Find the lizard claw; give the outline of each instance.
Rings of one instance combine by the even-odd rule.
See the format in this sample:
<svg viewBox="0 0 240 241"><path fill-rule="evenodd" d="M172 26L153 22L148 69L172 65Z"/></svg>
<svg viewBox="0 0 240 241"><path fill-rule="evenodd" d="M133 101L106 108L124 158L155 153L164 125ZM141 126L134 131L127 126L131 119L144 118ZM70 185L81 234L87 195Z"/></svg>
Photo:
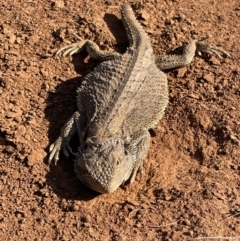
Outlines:
<svg viewBox="0 0 240 241"><path fill-rule="evenodd" d="M70 55L71 56L74 54L81 52L86 42L86 41L81 38L81 37L76 34L73 35L80 41L63 47L58 50L54 55L60 55L58 54L62 53L62 56Z"/></svg>
<svg viewBox="0 0 240 241"><path fill-rule="evenodd" d="M142 160L138 162L137 162L134 167L132 173L130 177L130 184L132 184L135 180L137 173L140 172L141 176L141 178L144 171L143 166L143 162Z"/></svg>
<svg viewBox="0 0 240 241"><path fill-rule="evenodd" d="M58 50L55 54L56 55L60 55L58 54L62 53L62 56L70 55L71 56L74 54L81 52L82 49L85 42L84 43L82 42L77 42L79 43L74 43L63 47Z"/></svg>
<svg viewBox="0 0 240 241"><path fill-rule="evenodd" d="M57 164L58 159L59 161L59 154L61 149L62 143L62 139L59 137L49 148L49 152L50 154L48 160L49 165L52 161L53 159L56 166Z"/></svg>
<svg viewBox="0 0 240 241"><path fill-rule="evenodd" d="M51 160L54 160L56 166L58 159L59 161L59 155L61 148L62 143L62 139L60 138L58 138L54 143L50 145L49 150L50 153L49 158L48 160L49 164L53 161Z"/></svg>
<svg viewBox="0 0 240 241"><path fill-rule="evenodd" d="M213 45L207 44L201 41L197 41L196 43L197 49L196 51L201 55L201 53L206 53L210 55L214 55L221 59L223 59L223 55L224 56L230 57L230 54L226 51L219 47ZM207 37L203 39L209 38L210 37Z"/></svg>
<svg viewBox="0 0 240 241"><path fill-rule="evenodd" d="M59 154L61 150L62 148L63 150L63 152L66 157L68 157L70 152L71 154L73 153L72 149L69 144L70 143L66 143L64 146L63 143L62 138L60 137L49 147L49 151L50 153L48 161L50 165L53 159L55 164L56 165L59 159Z"/></svg>

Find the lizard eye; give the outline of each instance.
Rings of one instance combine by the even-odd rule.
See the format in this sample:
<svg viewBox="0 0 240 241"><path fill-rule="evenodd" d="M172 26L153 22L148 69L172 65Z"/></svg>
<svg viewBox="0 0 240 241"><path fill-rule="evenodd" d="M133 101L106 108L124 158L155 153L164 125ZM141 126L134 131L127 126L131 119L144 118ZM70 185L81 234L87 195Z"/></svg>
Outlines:
<svg viewBox="0 0 240 241"><path fill-rule="evenodd" d="M118 158L116 162L117 166L119 166L121 162Z"/></svg>

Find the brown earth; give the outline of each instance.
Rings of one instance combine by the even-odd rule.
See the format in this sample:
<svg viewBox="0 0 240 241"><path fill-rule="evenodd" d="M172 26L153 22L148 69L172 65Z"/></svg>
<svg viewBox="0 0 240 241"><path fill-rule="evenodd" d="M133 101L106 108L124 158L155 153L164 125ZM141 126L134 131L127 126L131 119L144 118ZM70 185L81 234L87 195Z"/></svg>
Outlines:
<svg viewBox="0 0 240 241"><path fill-rule="evenodd" d="M57 166L47 166L47 148L58 135L63 124L75 110L75 91L84 76L98 63L83 53L71 58L54 58L53 54L58 48L74 41L73 33L77 33L82 37L96 41L102 48L124 52L128 43L120 17L119 7L123 1L108 0L82 1L64 0L44 1L28 0L0 2L0 62L1 66L0 81L1 108L0 123L1 164L0 240L119 240L151 240L210 240L223 240L240 240L240 116L239 112L240 94L239 82L240 68L240 3L236 0L221 1L213 0L184 1L176 0L148 0L133 4L137 17L149 34L156 54L171 51L191 39L199 39L209 34L213 35L207 42L221 46L233 56L223 60L208 56L198 57L188 66L168 72L170 100L165 116L151 132L152 138L151 148L144 164L145 172L143 176L138 175L137 180L131 185L126 185L110 195L99 195L83 186L74 174L73 163L62 156Z"/></svg>

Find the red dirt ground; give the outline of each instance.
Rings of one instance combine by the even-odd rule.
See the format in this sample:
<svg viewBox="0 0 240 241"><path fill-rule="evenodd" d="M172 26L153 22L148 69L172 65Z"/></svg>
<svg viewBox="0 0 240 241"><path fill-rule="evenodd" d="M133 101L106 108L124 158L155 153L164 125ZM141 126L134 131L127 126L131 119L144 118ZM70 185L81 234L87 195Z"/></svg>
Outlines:
<svg viewBox="0 0 240 241"><path fill-rule="evenodd" d="M120 17L119 7L124 1L106 0L85 1L61 0L48 1L24 0L0 2L1 21L0 26L0 62L1 66L0 81L1 106L0 125L0 148L1 152L0 171L1 175L0 182L1 197L0 208L0 240L63 240L110 240L121 241L135 240L165 241L200 240L207 240L211 237L223 237L210 240L240 240L240 199L240 116L239 112L240 94L239 82L240 68L240 2L232 0L227 1L207 0L189 1L171 0L148 0L133 4L134 10L139 20L149 34L156 54L168 52L193 39L199 39L209 34L213 35L207 42L223 47L233 57L220 60L214 57L195 58L189 66L168 72L170 100L165 116L152 131L151 147L144 164L145 172L143 176L138 175L137 179L131 186L127 185L108 195L99 195L83 186L74 174L73 163L62 155L57 166L47 166L47 151L49 146L57 137L63 124L75 110L75 91L84 76L98 63L83 53L71 58L54 58L53 54L58 48L74 41L73 33L77 33L82 37L96 41L102 48L124 52L128 43Z"/></svg>

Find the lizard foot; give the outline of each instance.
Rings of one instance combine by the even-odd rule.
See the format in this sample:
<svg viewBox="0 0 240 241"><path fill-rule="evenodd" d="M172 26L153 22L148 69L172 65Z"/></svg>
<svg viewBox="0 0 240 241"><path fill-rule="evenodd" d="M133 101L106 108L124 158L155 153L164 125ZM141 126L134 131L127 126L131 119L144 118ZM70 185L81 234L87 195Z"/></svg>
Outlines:
<svg viewBox="0 0 240 241"><path fill-rule="evenodd" d="M56 55L62 54L62 56L70 55L71 57L74 54L78 53L82 51L86 42L86 40L84 40L76 34L73 35L75 35L78 40L79 38L79 42L74 43L63 47L58 50L55 54Z"/></svg>
<svg viewBox="0 0 240 241"><path fill-rule="evenodd" d="M219 47L202 42L203 41L211 37L212 36L208 36L198 41L196 41L196 47L197 47L196 51L201 57L201 53L206 53L210 55L214 55L221 59L223 59L223 57L230 57L230 54L226 51L223 49Z"/></svg>
<svg viewBox="0 0 240 241"><path fill-rule="evenodd" d="M143 171L144 173L143 164L143 160L140 161L138 161L135 165L133 169L132 173L130 177L130 184L132 184L135 180L137 174L139 171L142 177Z"/></svg>
<svg viewBox="0 0 240 241"><path fill-rule="evenodd" d="M56 166L58 159L59 161L59 154L62 149L64 154L67 158L69 155L69 153L73 154L72 148L70 147L69 142L70 141L65 140L65 142L61 136L49 147L49 153L50 153L48 161L50 165L53 159Z"/></svg>
<svg viewBox="0 0 240 241"><path fill-rule="evenodd" d="M59 158L59 154L62 149L64 154L67 158L69 155L70 154L74 154L71 147L70 146L70 141L73 136L76 132L76 126L78 126L79 122L80 115L79 112L75 112L70 119L66 122L61 131L61 133L60 135L54 143L50 145L49 151L50 155L49 156L49 163L51 163L53 159L54 160L56 165Z"/></svg>

